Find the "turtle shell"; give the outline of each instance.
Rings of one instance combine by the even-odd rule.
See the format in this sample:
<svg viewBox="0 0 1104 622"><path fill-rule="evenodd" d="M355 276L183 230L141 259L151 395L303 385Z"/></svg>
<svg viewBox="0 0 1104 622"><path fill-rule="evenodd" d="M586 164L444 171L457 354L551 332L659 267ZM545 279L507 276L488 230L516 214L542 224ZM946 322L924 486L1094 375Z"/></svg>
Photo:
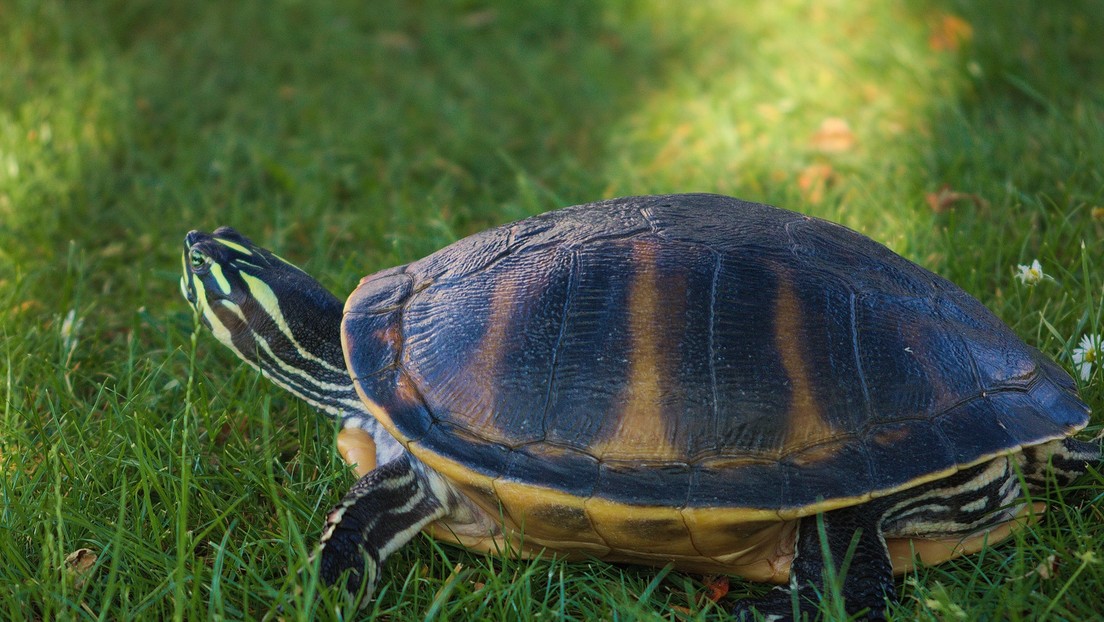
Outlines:
<svg viewBox="0 0 1104 622"><path fill-rule="evenodd" d="M1020 448L1069 435L1086 424L1088 413L1067 373L1020 339L985 307L955 285L846 227L777 208L714 195L675 195L625 198L566 208L472 235L416 262L366 277L347 302L342 336L350 371L367 406L386 428L429 466L490 499L540 495L561 500L547 511L570 514L584 502L619 508L739 509L747 520L785 518L852 504L926 482ZM554 517L570 526L571 515Z"/></svg>

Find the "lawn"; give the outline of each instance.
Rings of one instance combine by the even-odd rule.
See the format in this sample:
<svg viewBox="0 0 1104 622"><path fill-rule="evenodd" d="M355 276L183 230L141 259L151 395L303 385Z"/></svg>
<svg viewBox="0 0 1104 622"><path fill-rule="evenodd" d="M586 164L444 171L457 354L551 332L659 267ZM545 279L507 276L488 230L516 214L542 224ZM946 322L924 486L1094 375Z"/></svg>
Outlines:
<svg viewBox="0 0 1104 622"><path fill-rule="evenodd" d="M187 230L229 224L305 268L341 297L366 273L412 260L480 229L562 206L629 194L707 191L775 204L845 223L961 285L1005 320L1018 334L1075 374L1073 352L1084 335L1104 332L1104 45L1100 1L932 0L877 2L538 2L201 2L0 0L0 608L0 619L332 619L340 597L296 577L330 509L355 479L333 451L334 425L248 369L198 325L178 289L181 243ZM762 586L733 581L730 596L713 605L700 576L603 564L504 560L463 552L420 537L392 558L371 611L391 619L717 619L736 597L762 593ZM1098 614L1104 587L1104 476L1091 473L1070 489L1052 493L1046 520L984 553L904 577L893 619L1085 619ZM1104 371L1094 367L1081 384L1082 396L1099 411L1104 403ZM1016 266L1038 260L1048 277L1032 287L1015 278ZM1085 437L1099 434L1104 420L1097 414Z"/></svg>

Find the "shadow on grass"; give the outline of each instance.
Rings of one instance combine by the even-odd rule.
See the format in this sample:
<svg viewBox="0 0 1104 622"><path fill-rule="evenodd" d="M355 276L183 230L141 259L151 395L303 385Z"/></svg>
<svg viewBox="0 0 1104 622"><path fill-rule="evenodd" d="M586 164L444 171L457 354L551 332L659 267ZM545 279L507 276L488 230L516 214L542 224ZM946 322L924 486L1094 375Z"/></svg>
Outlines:
<svg viewBox="0 0 1104 622"><path fill-rule="evenodd" d="M356 256L354 272L427 253L452 239L495 223L549 208L562 187L598 193L590 173L607 157L605 129L663 80L679 43L654 37L646 20L633 20L630 7L607 8L595 3L506 2L487 9L470 3L391 2L375 3L96 3L26 5L16 9L14 54L21 57L22 92L13 83L4 95L10 108L25 111L15 128L51 124L54 144L64 143L69 159L42 157L29 141L20 147L48 173L47 183L27 188L6 207L16 215L6 241L12 256L29 264L61 256L69 239L91 254L90 276L96 286L108 279L134 297L133 277L118 278L139 261L175 267L176 240L189 228L232 224L303 262L312 251Z"/></svg>

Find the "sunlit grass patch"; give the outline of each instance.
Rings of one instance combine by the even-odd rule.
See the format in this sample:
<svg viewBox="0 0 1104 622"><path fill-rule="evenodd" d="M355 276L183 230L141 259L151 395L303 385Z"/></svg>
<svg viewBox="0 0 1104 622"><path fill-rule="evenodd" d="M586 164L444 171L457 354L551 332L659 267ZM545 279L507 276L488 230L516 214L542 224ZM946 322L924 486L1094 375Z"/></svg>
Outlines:
<svg viewBox="0 0 1104 622"><path fill-rule="evenodd" d="M791 206L842 221L900 249L907 244L911 232L931 219L921 212L924 185L923 152L929 141L932 110L939 100L954 96L961 78L953 69L957 62L955 54L931 52L927 46L928 25L922 17L896 3L875 4L779 2L748 11L697 10L685 15L677 7L661 3L652 4L655 21L676 32L668 36L685 41L684 53L671 60L670 79L650 90L638 109L623 118L610 138L616 157L610 162L611 194L700 188Z"/></svg>

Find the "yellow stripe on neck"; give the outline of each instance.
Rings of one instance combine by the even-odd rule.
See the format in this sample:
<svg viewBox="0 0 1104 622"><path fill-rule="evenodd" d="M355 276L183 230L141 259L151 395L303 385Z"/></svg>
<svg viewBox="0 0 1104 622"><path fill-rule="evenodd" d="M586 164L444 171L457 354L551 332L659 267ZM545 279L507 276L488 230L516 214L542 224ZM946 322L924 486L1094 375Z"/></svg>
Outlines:
<svg viewBox="0 0 1104 622"><path fill-rule="evenodd" d="M206 296L206 290L202 282L195 282L199 279L193 274L191 278L191 284L196 296L196 306L206 319L215 337L222 343L233 350L242 360L248 360L238 349L234 344L230 330L218 317ZM234 310L238 316L244 318L239 310L233 304L227 302L223 305Z"/></svg>
<svg viewBox="0 0 1104 622"><path fill-rule="evenodd" d="M296 349L299 355L304 359L312 361L329 370L343 374L347 373L344 367L339 368L320 358L306 349L299 343L281 311L278 298L269 285L262 280L242 271L240 275L248 288L251 296L269 313L277 328L289 341Z"/></svg>
<svg viewBox="0 0 1104 622"><path fill-rule="evenodd" d="M228 280L223 273L221 265L213 262L210 267L210 273L214 278L219 288L224 295L229 295L231 291L232 287Z"/></svg>

